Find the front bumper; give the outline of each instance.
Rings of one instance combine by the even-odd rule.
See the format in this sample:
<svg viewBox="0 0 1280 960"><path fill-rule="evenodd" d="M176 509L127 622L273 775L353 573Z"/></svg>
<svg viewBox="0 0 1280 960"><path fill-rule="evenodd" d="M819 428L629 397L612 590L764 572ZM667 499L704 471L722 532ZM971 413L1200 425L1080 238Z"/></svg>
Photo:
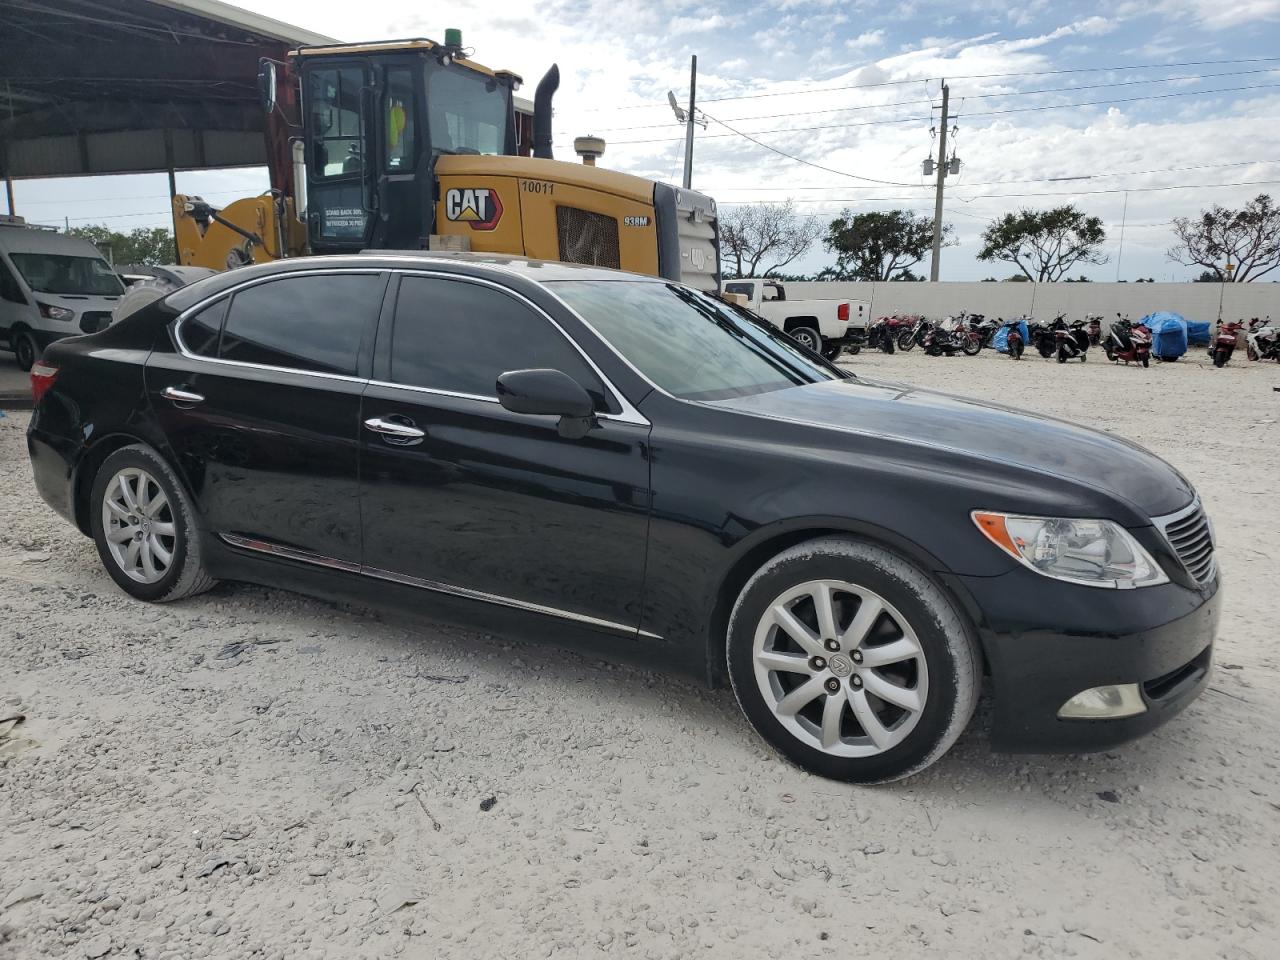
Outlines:
<svg viewBox="0 0 1280 960"><path fill-rule="evenodd" d="M1009 752L1084 752L1103 749L1148 733L1180 712L1207 687L1221 606L1218 577L1203 587L1191 589L1175 583L1133 590L1107 590L1069 585L1021 569L995 578L960 577L977 608L980 635L991 673L995 709L991 733L993 750ZM1057 712L1067 700L1086 689L1111 684L1138 684L1146 710L1142 714L1116 719L1060 719Z"/></svg>

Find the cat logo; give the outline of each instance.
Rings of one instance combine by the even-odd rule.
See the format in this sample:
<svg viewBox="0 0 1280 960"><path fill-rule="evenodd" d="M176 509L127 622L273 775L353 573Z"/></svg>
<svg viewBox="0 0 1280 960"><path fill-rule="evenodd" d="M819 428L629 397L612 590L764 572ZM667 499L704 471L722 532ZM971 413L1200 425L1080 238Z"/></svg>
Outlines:
<svg viewBox="0 0 1280 960"><path fill-rule="evenodd" d="M503 208L497 192L489 188L450 188L445 193L445 215L448 220L456 222L466 222L474 230L490 231L496 227L502 215Z"/></svg>

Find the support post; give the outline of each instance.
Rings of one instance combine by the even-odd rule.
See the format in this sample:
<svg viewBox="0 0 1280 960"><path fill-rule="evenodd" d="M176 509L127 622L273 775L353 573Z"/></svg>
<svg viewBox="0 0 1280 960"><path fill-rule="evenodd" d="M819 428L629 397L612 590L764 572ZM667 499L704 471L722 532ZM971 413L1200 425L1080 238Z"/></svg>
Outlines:
<svg viewBox="0 0 1280 960"><path fill-rule="evenodd" d="M684 188L691 189L695 116L697 55L692 55L691 60L691 71L689 100L686 121L686 136L683 181Z"/></svg>
<svg viewBox="0 0 1280 960"><path fill-rule="evenodd" d="M949 88L944 80L942 86L942 105L937 166L935 208L930 275L930 280L934 282L939 280L940 255L942 244L944 193L944 182L947 171L946 151L949 119Z"/></svg>

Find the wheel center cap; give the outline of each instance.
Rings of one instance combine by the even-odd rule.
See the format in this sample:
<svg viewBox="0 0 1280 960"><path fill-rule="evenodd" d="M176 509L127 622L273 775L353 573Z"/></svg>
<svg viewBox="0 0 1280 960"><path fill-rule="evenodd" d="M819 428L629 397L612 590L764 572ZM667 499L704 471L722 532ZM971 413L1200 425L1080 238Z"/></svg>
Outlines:
<svg viewBox="0 0 1280 960"><path fill-rule="evenodd" d="M851 675L854 669L854 665L851 659L843 654L834 654L828 660L828 666L831 672L836 676L840 678L845 678Z"/></svg>
<svg viewBox="0 0 1280 960"><path fill-rule="evenodd" d="M141 521L141 527L143 532L149 534L151 531L151 520L147 518L143 518Z"/></svg>

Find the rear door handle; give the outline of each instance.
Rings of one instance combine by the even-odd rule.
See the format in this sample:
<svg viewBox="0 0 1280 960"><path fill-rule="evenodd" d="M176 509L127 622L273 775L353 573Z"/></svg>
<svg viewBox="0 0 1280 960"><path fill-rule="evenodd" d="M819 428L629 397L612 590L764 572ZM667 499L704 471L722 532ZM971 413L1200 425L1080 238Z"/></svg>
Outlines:
<svg viewBox="0 0 1280 960"><path fill-rule="evenodd" d="M405 446L419 444L426 435L425 431L415 426L411 420L401 417L374 417L364 421L364 426L371 431L380 434L386 442Z"/></svg>
<svg viewBox="0 0 1280 960"><path fill-rule="evenodd" d="M205 399L203 395L177 387L172 386L168 386L162 392L163 397L177 404L195 405L201 402Z"/></svg>

